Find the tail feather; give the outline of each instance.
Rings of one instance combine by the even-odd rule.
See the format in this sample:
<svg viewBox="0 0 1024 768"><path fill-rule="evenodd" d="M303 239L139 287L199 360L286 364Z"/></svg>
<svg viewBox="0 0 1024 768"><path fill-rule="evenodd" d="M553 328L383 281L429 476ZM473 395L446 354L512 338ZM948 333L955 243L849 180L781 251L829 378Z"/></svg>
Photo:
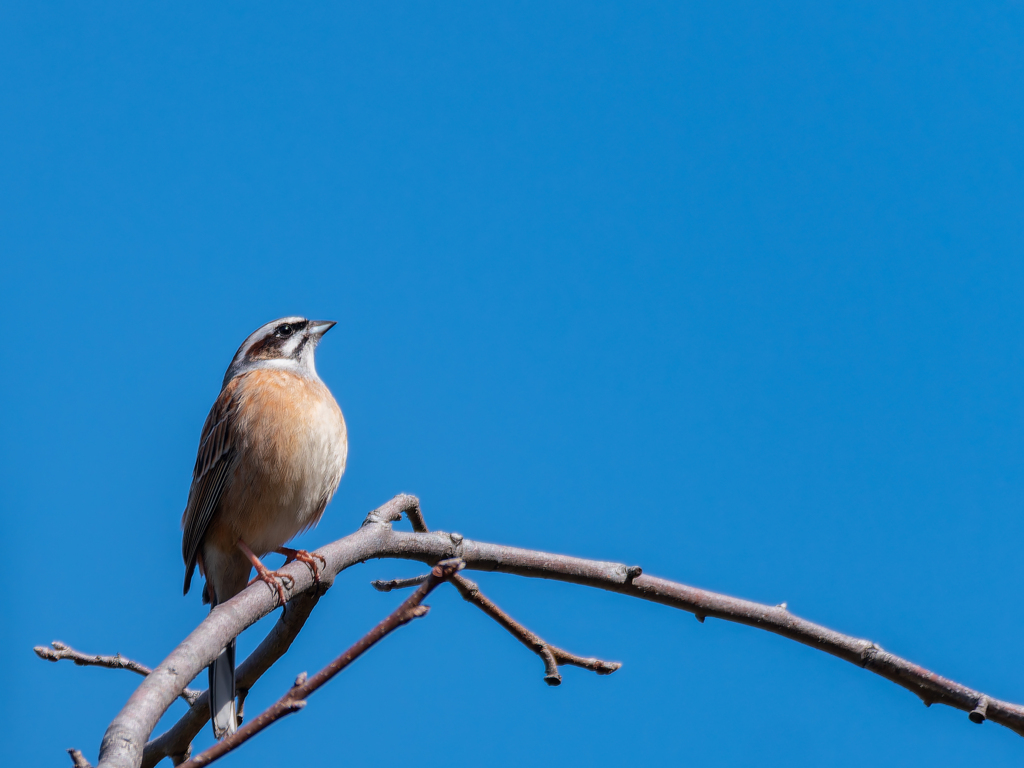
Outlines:
<svg viewBox="0 0 1024 768"><path fill-rule="evenodd" d="M221 739L235 732L237 727L235 699L236 682L235 677L235 653L236 643L234 638L229 645L223 649L209 667L209 699L213 729L216 738Z"/></svg>

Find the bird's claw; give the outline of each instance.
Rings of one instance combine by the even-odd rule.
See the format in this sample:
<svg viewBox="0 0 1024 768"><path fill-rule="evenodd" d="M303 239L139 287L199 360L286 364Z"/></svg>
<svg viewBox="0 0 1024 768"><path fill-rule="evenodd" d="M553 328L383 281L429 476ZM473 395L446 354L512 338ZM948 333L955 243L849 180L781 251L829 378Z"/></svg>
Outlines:
<svg viewBox="0 0 1024 768"><path fill-rule="evenodd" d="M290 590L295 583L291 576L275 571L270 571L265 568L261 570L258 570L257 575L251 580L247 586L253 584L258 580L266 583L277 592L281 605L284 606L287 602L285 591L285 579L290 583L286 586Z"/></svg>
<svg viewBox="0 0 1024 768"><path fill-rule="evenodd" d="M306 550L281 547L276 550L278 553L286 556L286 565L291 562L296 561L305 563L311 570L314 583L320 583L320 567L317 563L317 559L322 562L325 569L327 565L326 558L319 554L311 553Z"/></svg>

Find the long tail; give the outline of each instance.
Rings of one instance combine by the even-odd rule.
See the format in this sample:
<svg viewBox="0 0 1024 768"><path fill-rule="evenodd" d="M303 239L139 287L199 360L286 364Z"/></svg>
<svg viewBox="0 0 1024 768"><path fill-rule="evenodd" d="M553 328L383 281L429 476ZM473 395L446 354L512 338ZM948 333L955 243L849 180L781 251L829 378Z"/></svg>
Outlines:
<svg viewBox="0 0 1024 768"><path fill-rule="evenodd" d="M211 717L215 738L220 739L235 732L237 727L235 699L236 684L235 673L235 656L236 642L233 638L229 645L223 649L209 667L209 697Z"/></svg>

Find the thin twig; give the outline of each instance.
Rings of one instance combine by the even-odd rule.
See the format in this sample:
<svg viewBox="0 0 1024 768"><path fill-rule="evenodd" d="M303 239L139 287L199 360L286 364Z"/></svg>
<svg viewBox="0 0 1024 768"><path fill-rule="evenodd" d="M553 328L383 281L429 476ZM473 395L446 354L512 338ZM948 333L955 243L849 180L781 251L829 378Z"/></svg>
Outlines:
<svg viewBox="0 0 1024 768"><path fill-rule="evenodd" d="M119 654L109 655L92 655L83 653L72 648L63 642L55 640L51 642L52 649L45 646L37 646L32 649L40 658L53 662L66 659L71 661L80 666L94 666L115 669L123 669L134 672L143 676L147 676L153 672L150 668L138 662L123 657ZM194 704L202 692L186 688L179 695L190 705Z"/></svg>
<svg viewBox="0 0 1024 768"><path fill-rule="evenodd" d="M479 608L498 623L530 650L538 655L545 664L545 683L554 686L561 684L561 677L558 671L560 665L571 665L590 670L600 675L610 674L622 667L621 662L609 662L594 658L582 657L550 644L519 623L483 594L476 583L461 575L457 575L450 580L464 599ZM428 574L405 579L377 580L370 583L378 591L387 592L420 584L427 579Z"/></svg>
<svg viewBox="0 0 1024 768"><path fill-rule="evenodd" d="M476 606L493 619L526 647L538 655L545 664L544 682L554 687L561 683L561 677L558 669L559 665L571 665L592 671L600 675L610 674L621 668L622 663L604 661L599 659L582 657L550 644L516 621L482 593L476 583L458 574L451 581L465 600Z"/></svg>
<svg viewBox="0 0 1024 768"><path fill-rule="evenodd" d="M70 747L67 751L71 758L74 768L93 768L89 762L83 755L81 751Z"/></svg>
<svg viewBox="0 0 1024 768"><path fill-rule="evenodd" d="M562 665L572 665L603 675L611 674L623 666L618 662L609 662L594 658L582 657L550 644L514 619L483 594L476 583L458 573L450 580L463 598L483 611L525 646L540 657L545 667L544 681L551 686L559 686L562 680L558 667ZM411 578L371 582L375 589L386 592L422 582L426 575ZM421 508L418 504L405 511L414 531L420 533L430 533ZM449 537L457 549L464 540L459 533L450 533ZM640 569L636 568L635 576L640 574Z"/></svg>
<svg viewBox="0 0 1024 768"><path fill-rule="evenodd" d="M277 720L304 707L309 696L348 666L367 650L393 631L416 618L426 615L429 609L421 603L437 585L453 576L463 565L460 560L452 559L437 564L423 584L391 614L365 635L350 648L313 676L307 679L304 672L297 678L292 688L266 710L235 732L182 765L182 768L197 768L207 765L238 747Z"/></svg>
<svg viewBox="0 0 1024 768"><path fill-rule="evenodd" d="M377 591L388 593L396 589L407 588L420 585L430 576L427 574L404 579L376 580L370 583Z"/></svg>

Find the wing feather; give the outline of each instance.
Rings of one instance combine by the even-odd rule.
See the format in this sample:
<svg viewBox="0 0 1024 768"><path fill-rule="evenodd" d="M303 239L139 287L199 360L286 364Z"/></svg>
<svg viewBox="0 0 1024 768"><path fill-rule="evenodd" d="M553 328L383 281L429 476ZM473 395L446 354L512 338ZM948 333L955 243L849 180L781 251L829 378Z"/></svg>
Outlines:
<svg viewBox="0 0 1024 768"><path fill-rule="evenodd" d="M187 504L182 519L182 553L186 566L184 592L188 593L200 546L223 494L226 483L235 465L237 456L233 439L237 406L238 377L230 382L225 387L211 409L203 428Z"/></svg>

